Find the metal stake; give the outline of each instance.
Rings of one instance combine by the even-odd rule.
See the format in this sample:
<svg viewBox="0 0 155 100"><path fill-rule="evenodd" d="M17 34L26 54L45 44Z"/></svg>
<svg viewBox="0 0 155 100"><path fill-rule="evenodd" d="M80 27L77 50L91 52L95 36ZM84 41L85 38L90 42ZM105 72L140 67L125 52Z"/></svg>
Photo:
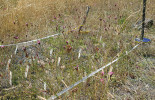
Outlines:
<svg viewBox="0 0 155 100"><path fill-rule="evenodd" d="M140 39L143 40L144 36L144 32L145 24L145 17L146 5L146 0L143 0L143 9L142 22L142 28L141 35Z"/></svg>
<svg viewBox="0 0 155 100"><path fill-rule="evenodd" d="M146 0L143 0L143 8L142 21L142 29L140 39L138 38L135 39L136 41L141 42L150 42L152 40L145 38L144 39L144 34L145 22L145 18L146 4Z"/></svg>

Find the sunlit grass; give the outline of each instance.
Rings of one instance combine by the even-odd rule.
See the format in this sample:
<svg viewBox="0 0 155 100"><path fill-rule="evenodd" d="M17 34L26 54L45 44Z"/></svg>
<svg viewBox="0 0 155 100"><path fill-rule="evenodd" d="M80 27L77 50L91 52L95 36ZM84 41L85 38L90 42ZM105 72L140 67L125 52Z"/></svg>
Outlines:
<svg viewBox="0 0 155 100"><path fill-rule="evenodd" d="M62 99L99 99L110 99L115 97L115 91L128 82L128 77L135 79L140 76L136 68L139 58L146 54L153 54L154 47L153 47L145 52L140 49L137 49L125 57L126 51L130 50L135 44L134 39L140 35L140 32L132 29L132 25L141 18L142 1L136 0L125 1L115 0L49 0L10 0L12 1L1 0L0 3L0 44L4 44L17 43L44 37L52 34L63 33L63 35L49 38L49 39L37 41L35 45L24 48L23 46L19 47L19 51L16 55L14 54L15 46L9 47L4 47L0 48L0 82L1 80L0 89L0 99L38 99L38 96L48 98L52 95L54 95L69 86L73 84L85 76L105 65L116 58L124 55L124 57L114 64L103 70L104 74L100 72L88 79L60 97L57 98ZM12 82L13 86L9 86L8 82L7 70L5 73L6 66L8 59L12 59L9 70L12 71L13 75ZM153 19L154 19L153 0L147 0L147 15ZM91 7L86 23L83 27L81 34L79 34L78 28L82 23L85 16L86 8L89 4ZM30 66L27 79L24 77L25 73L26 65ZM34 56L28 55L28 49L34 49L35 54ZM15 89L4 90L7 88L17 86ZM44 90L44 81L47 85L47 90ZM81 48L81 55L79 59L78 58L79 51ZM149 78L155 78L151 72ZM53 49L52 57L50 55L50 50ZM59 66L58 63L58 58L61 58ZM148 80L142 79L147 82L153 82ZM152 31L146 31L152 35ZM108 73L113 72L110 76ZM138 66L141 66L138 62Z"/></svg>

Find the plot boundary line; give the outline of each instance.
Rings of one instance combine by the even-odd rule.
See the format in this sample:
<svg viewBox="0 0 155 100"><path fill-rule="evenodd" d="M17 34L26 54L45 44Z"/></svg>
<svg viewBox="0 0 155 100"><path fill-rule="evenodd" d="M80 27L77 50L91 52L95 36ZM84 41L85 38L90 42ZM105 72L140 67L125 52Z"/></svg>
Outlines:
<svg viewBox="0 0 155 100"><path fill-rule="evenodd" d="M15 44L0 45L0 47L6 47L7 46L8 47L8 46L17 46L17 45L23 45L23 44L33 45L32 43L35 42L39 41L40 40L48 39L48 38L55 37L55 36L62 35L63 33L57 33L57 34L50 35L42 38L36 39L35 40L26 41L26 42L15 43ZM69 30L69 31L65 32L67 34L72 31L78 29L80 27L84 25L79 25L78 27L73 28L72 30ZM31 43L31 44L30 44Z"/></svg>
<svg viewBox="0 0 155 100"><path fill-rule="evenodd" d="M61 33L56 33L58 34L49 35L49 36L37 39L25 42L22 42L15 44L2 45L0 45L1 46L14 46L18 45L27 44L41 40L50 38L51 37L57 36L63 34Z"/></svg>
<svg viewBox="0 0 155 100"><path fill-rule="evenodd" d="M53 100L65 93L77 85L84 81L90 77L94 75L105 68L112 64L116 62L123 57L119 57L117 58L111 62L110 62L102 67L91 73L87 76L84 77L75 83L66 88L60 92L55 95L53 95L49 98L47 99L49 100ZM137 45L132 48L132 49L128 51L129 52L124 55L124 56L129 55L127 54L133 51L133 50L137 48L140 44L137 44Z"/></svg>

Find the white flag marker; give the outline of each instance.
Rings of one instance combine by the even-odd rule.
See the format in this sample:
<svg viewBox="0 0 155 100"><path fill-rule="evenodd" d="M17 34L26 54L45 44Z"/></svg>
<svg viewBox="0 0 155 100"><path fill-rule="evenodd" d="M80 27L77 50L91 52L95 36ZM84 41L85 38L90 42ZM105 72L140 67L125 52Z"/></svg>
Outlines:
<svg viewBox="0 0 155 100"><path fill-rule="evenodd" d="M128 51L126 51L126 55L128 55Z"/></svg>
<svg viewBox="0 0 155 100"><path fill-rule="evenodd" d="M102 41L102 36L100 36L100 41Z"/></svg>
<svg viewBox="0 0 155 100"><path fill-rule="evenodd" d="M44 82L44 89L46 92L46 82Z"/></svg>
<svg viewBox="0 0 155 100"><path fill-rule="evenodd" d="M59 67L60 63L61 59L62 58L58 57L58 62L57 64Z"/></svg>
<svg viewBox="0 0 155 100"><path fill-rule="evenodd" d="M25 77L26 79L28 74L29 68L28 64L25 71Z"/></svg>
<svg viewBox="0 0 155 100"><path fill-rule="evenodd" d="M53 49L51 49L50 52L50 57L52 57Z"/></svg>
<svg viewBox="0 0 155 100"><path fill-rule="evenodd" d="M78 56L78 60L80 58L82 49L80 48Z"/></svg>
<svg viewBox="0 0 155 100"><path fill-rule="evenodd" d="M44 82L44 92L43 93L45 98L46 92L46 82Z"/></svg>
<svg viewBox="0 0 155 100"><path fill-rule="evenodd" d="M10 78L9 83L12 87L12 72L10 71L9 75L10 73Z"/></svg>

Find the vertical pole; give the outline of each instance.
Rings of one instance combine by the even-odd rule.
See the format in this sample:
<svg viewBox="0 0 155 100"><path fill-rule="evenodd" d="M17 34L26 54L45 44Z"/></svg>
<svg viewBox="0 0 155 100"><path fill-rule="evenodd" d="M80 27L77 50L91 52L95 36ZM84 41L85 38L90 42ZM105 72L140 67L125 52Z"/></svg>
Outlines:
<svg viewBox="0 0 155 100"><path fill-rule="evenodd" d="M144 32L145 22L145 16L146 4L146 0L143 0L143 8L142 21L142 27L141 38L139 39L143 40L144 36Z"/></svg>
<svg viewBox="0 0 155 100"><path fill-rule="evenodd" d="M91 7L87 6L86 16L85 16L82 24L79 28L79 34L81 30L82 30L83 26L86 22L86 18L87 19L90 8Z"/></svg>

